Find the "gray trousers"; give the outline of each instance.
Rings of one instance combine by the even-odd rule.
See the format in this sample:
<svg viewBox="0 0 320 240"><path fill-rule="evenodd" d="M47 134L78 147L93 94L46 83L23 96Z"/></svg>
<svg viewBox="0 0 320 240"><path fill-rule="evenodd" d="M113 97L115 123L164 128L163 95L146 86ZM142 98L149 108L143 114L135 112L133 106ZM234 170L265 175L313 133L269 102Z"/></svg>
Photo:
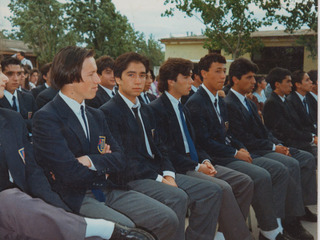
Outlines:
<svg viewBox="0 0 320 240"><path fill-rule="evenodd" d="M136 226L146 229L154 234L159 240L170 239L175 233L178 226L178 219L174 211L170 208L156 200L138 192L130 190L131 191L117 190L112 190L108 191L105 191L106 199L106 203L97 201L91 191L88 191L84 199L79 213L88 217L105 219L131 227Z"/></svg>
<svg viewBox="0 0 320 240"><path fill-rule="evenodd" d="M317 194L316 171L316 164L314 156L310 153L302 150L292 151L292 157L281 154L275 152L269 153L264 155L264 157L270 158L276 161L280 162L288 168L290 177L288 186L286 202L286 216L300 216L304 215L304 205L309 205L317 203Z"/></svg>
<svg viewBox="0 0 320 240"><path fill-rule="evenodd" d="M217 184L221 187L222 191L222 200L218 222L219 222L219 231L223 232L224 236L226 240L251 240L252 236L246 224L246 218L247 218L253 194L253 183L249 176L239 172L222 166L216 165L215 168L217 170L217 174L213 177L207 175L200 172L193 171L189 171L186 173L187 175L209 181Z"/></svg>
<svg viewBox="0 0 320 240"><path fill-rule="evenodd" d="M276 219L278 217L284 217L285 213L285 202L289 176L288 169L283 164L268 158L258 157L253 159L252 164L242 161L234 161L226 165L226 167L233 169L246 174L253 180L254 186L254 192L252 201L252 205L260 228L265 231L269 231L278 227Z"/></svg>
<svg viewBox="0 0 320 240"><path fill-rule="evenodd" d="M70 240L78 240L85 239L86 225L84 218L71 213L69 213L60 208L57 208L50 205L38 198L33 198L16 188L2 191L0 195L0 239L33 240L63 240L67 239ZM100 238L89 238L92 239L102 239Z"/></svg>
<svg viewBox="0 0 320 240"><path fill-rule="evenodd" d="M180 174L176 174L175 180L178 186L178 188L149 179L139 180L132 181L128 184L130 188L143 193L159 201L173 209L179 220L179 225L176 230L177 230L176 234L169 237L165 240L212 240L215 234L216 226L220 209L222 193L221 188L216 184L211 182ZM185 231L185 218L188 207L191 212L189 219L189 225ZM168 231L165 228L164 231Z"/></svg>

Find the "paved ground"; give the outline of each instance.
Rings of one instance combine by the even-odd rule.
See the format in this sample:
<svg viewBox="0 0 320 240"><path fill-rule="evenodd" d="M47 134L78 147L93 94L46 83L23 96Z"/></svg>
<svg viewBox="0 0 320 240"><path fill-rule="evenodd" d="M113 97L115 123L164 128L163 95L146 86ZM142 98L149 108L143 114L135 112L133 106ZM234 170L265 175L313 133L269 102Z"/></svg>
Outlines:
<svg viewBox="0 0 320 240"><path fill-rule="evenodd" d="M256 240L258 240L259 230L257 227L257 222L254 215L253 209L251 207L250 211L252 231L254 236ZM314 240L317 240L317 223L313 223L302 221L303 226L314 236ZM312 212L317 213L317 205L311 205L313 206L309 206L309 208ZM186 218L186 227L188 223L188 218ZM240 238L239 240L241 240Z"/></svg>

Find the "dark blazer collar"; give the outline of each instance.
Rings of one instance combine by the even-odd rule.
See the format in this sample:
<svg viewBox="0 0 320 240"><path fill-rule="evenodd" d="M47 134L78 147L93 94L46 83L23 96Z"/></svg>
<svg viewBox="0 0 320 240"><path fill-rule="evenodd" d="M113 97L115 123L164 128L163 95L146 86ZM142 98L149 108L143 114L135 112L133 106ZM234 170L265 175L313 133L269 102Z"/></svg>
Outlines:
<svg viewBox="0 0 320 240"><path fill-rule="evenodd" d="M78 138L81 143L83 148L81 149L85 149L85 152L89 152L89 147L87 143L86 136L83 128L77 117L72 110L67 104L60 96L61 95L57 94L52 101L59 115L73 132ZM90 130L93 125L92 120L93 122L92 116L86 109L86 113L88 121L90 136L91 138L91 130Z"/></svg>

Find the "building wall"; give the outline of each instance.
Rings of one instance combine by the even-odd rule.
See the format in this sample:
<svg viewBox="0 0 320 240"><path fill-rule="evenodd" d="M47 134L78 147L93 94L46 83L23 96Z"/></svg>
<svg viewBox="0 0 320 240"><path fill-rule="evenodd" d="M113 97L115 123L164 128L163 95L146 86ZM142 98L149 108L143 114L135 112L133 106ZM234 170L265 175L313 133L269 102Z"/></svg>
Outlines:
<svg viewBox="0 0 320 240"><path fill-rule="evenodd" d="M206 55L208 52L208 50L203 48L203 42L189 42L185 43L173 42L169 42L171 43L166 43L165 55L165 59L167 59L170 57L179 57L183 58L188 59L194 62L198 62L202 56Z"/></svg>
<svg viewBox="0 0 320 240"><path fill-rule="evenodd" d="M194 62L198 62L200 59L202 57L208 53L208 50L203 48L203 44L204 40L190 41L184 41L175 40L171 41L165 42L165 59L168 59L170 57L179 57L188 59ZM265 47L286 47L298 46L296 42L296 37L268 37L266 38L262 38ZM317 58L313 59L309 57L310 53L305 48L304 53L303 68L304 71L308 71L312 69L317 69L318 63ZM226 57L227 61L227 70L232 62L232 56L227 54L222 50L221 54ZM250 54L248 53L242 56L249 59L251 59Z"/></svg>

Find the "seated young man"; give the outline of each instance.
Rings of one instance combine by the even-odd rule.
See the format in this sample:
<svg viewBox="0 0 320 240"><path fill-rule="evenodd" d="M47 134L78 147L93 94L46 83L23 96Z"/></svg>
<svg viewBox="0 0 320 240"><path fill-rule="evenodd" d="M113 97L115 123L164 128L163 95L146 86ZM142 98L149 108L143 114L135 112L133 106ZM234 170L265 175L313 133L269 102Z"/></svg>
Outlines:
<svg viewBox="0 0 320 240"><path fill-rule="evenodd" d="M224 239L218 235L223 235L225 239L234 240L243 239L241 240L252 239L252 236L246 224L246 220L249 210L253 193L253 182L248 176L239 172L220 166L211 164L213 161L209 155L197 145L196 140L188 111L182 105L180 101L181 97L188 95L193 81L190 75L192 70L193 65L191 61L180 58L170 58L161 65L158 78L158 85L159 91L163 94L156 100L149 104L154 111L158 126L159 131L165 141L169 156L177 173L183 174L213 182L219 185L223 191L222 200L218 222L219 228L216 239Z"/></svg>
<svg viewBox="0 0 320 240"><path fill-rule="evenodd" d="M108 101L115 95L115 91L114 86L115 88L116 84L114 77L113 69L114 65L114 61L111 57L107 56L102 56L96 60L97 68L97 72L101 82L98 86L98 89L96 95L93 99L86 99L85 102L88 106L95 108L99 108L102 105Z"/></svg>
<svg viewBox="0 0 320 240"><path fill-rule="evenodd" d="M304 229L298 218L306 213L303 205L316 204L317 200L316 175L316 168L314 156L308 152L290 147L284 146L282 142L272 135L262 122L258 114L255 104L251 101L246 99L245 94L251 92L255 82L255 74L258 70L258 66L246 58L239 58L230 65L229 73L230 81L232 87L225 99L227 105L229 117L229 131L242 142L250 152L262 156L279 163L286 167L289 171L289 180L285 204L285 216L282 220L282 224L285 232L293 239L313 239L313 237L308 231Z"/></svg>
<svg viewBox="0 0 320 240"><path fill-rule="evenodd" d="M97 74L97 69L92 51L82 48L69 46L60 50L54 58L51 71L52 83L59 91L56 97L37 112L34 117L34 148L36 161L43 167L52 187L73 212L86 216L111 220L130 226L133 221L136 226L142 227L152 232L160 239L166 239L174 234L178 224L177 217L171 209L163 204L138 192L126 190L121 186L115 184L119 174L125 166L125 156L111 134L103 114L100 110L85 106L84 99L91 99L95 96L100 80Z"/></svg>
<svg viewBox="0 0 320 240"><path fill-rule="evenodd" d="M311 107L310 99L307 94L312 90L313 86L312 82L309 76L306 72L299 70L292 73L292 81L293 87L292 92L288 95L287 99L289 103L297 113L301 123L303 127L309 129L312 133L317 134L317 124L315 116L315 109Z"/></svg>
<svg viewBox="0 0 320 240"><path fill-rule="evenodd" d="M226 59L219 54L211 53L201 58L199 64L199 71L203 80L203 84L195 94L187 101L186 106L190 113L191 121L195 130L197 142L201 148L205 150L213 160L214 163L224 166L248 175L253 180L254 186L254 191L252 203L260 229L260 240L268 239L275 240L287 239L282 233L281 218L284 214L284 203L288 182L288 170L282 165L263 157L251 155L240 141L237 140L228 130L229 126L227 110L223 98L219 96L219 90L221 90L224 84L226 76Z"/></svg>
<svg viewBox="0 0 320 240"><path fill-rule="evenodd" d="M119 56L115 61L114 71L119 90L115 97L99 108L104 112L111 131L114 136L126 155L127 165L126 172L122 176L128 184L129 188L147 195L165 204L174 210L178 218L179 222L176 234L172 235L169 239L189 240L193 239L212 240L214 235L221 202L221 188L217 185L208 181L194 178L180 174L176 174L168 155L165 147L161 142L154 117L149 106L140 102L138 97L144 88L148 66L146 58L136 53L131 52ZM189 226L185 229L185 218L188 206L190 208L191 214L189 220Z"/></svg>
<svg viewBox="0 0 320 240"><path fill-rule="evenodd" d="M152 71L149 69L147 73L146 78L145 85L143 90L138 98L139 98L139 101L144 102L146 104L148 104L156 99L157 99L157 97L149 92L151 85L152 84L154 80L154 76Z"/></svg>
<svg viewBox="0 0 320 240"><path fill-rule="evenodd" d="M289 70L277 67L271 70L267 76L267 80L273 90L271 95L265 105L263 113L266 127L270 130L274 136L283 142L286 146L293 147L307 151L311 153L317 158L317 147L318 139L317 135L311 132L301 124L299 117L295 110L286 100L286 96L290 94L292 87L291 73Z"/></svg>
<svg viewBox="0 0 320 240"><path fill-rule="evenodd" d="M149 234L141 230L128 228L112 222L100 219L93 219L81 217L65 211L70 211L69 207L60 199L59 195L52 191L50 186L42 170L36 163L34 159L32 145L28 142L27 130L24 122L20 114L10 110L4 109L0 109L0 203L0 239L41 239L54 240L61 239L78 240L93 237L108 239L123 239L150 240L154 239ZM8 82L8 78L2 73L0 67L0 99L4 94L4 85Z"/></svg>

